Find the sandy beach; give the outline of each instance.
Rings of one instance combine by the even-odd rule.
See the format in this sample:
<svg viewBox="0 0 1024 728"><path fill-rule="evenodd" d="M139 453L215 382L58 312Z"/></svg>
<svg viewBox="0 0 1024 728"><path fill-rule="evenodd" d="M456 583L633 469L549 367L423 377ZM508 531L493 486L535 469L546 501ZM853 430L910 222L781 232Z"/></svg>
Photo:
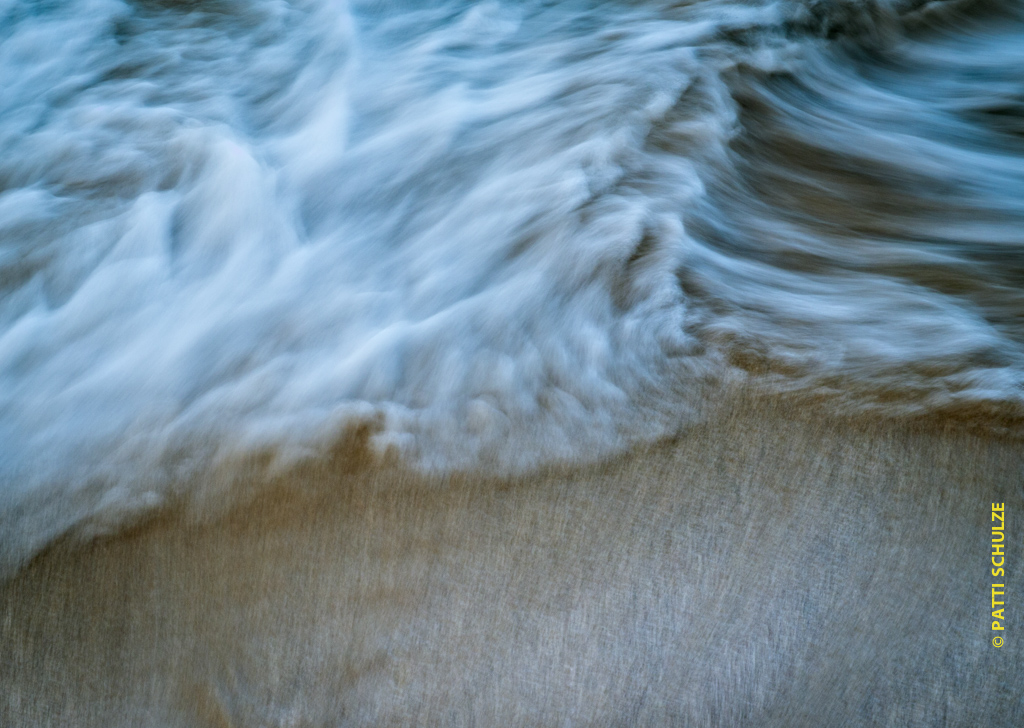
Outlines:
<svg viewBox="0 0 1024 728"><path fill-rule="evenodd" d="M954 422L839 418L776 398L744 399L672 441L595 466L557 469L514 481L462 475L429 480L388 466L350 471L326 464L290 476L268 495L221 521L198 525L182 514L168 515L124 535L83 545L64 542L48 550L2 588L0 682L5 686L0 723L11 726L704 725L817 726L829 725L1008 726L1021 724L1020 573L1018 514L1024 512L1021 442ZM1008 515L1008 612L1004 647L993 649L989 627L990 503L1005 502Z"/></svg>
<svg viewBox="0 0 1024 728"><path fill-rule="evenodd" d="M313 728L365 726L823 728L851 726L1021 728L1024 710L1024 0L622 0L59 0L0 0L0 728ZM1002 574L993 573L993 503L1005 517Z"/></svg>

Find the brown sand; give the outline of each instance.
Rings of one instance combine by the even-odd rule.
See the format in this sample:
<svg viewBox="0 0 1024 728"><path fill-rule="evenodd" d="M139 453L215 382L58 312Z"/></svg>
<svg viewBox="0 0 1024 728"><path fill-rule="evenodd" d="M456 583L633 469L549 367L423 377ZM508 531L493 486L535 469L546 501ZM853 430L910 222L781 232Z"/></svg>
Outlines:
<svg viewBox="0 0 1024 728"><path fill-rule="evenodd" d="M951 424L832 419L818 411L773 400L739 405L674 441L600 465L507 482L467 476L430 480L385 467L350 474L326 467L299 475L224 522L202 526L170 515L126 535L81 546L55 545L0 589L0 724L7 726L672 725L769 726L911 725L1024 726L1023 614L1024 452L1020 442ZM1008 627L1001 650L989 644L989 519L991 502L1006 502L1009 528Z"/></svg>

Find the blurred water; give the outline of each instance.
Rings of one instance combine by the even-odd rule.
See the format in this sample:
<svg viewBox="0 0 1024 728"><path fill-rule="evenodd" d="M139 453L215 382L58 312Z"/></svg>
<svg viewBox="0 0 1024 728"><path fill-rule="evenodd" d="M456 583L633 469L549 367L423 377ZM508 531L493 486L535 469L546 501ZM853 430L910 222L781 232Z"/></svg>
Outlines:
<svg viewBox="0 0 1024 728"><path fill-rule="evenodd" d="M692 421L710 382L746 377L756 386L831 394L839 405L903 412L943 410L1019 415L1024 373L1024 12L1019 2L542 2L343 2L332 0L0 0L0 570L11 568L61 532L110 530L165 503L195 502L247 488L253 462L277 471L323 454L354 429L371 433L371 446L421 468L517 471L555 460L590 460L667 434Z"/></svg>

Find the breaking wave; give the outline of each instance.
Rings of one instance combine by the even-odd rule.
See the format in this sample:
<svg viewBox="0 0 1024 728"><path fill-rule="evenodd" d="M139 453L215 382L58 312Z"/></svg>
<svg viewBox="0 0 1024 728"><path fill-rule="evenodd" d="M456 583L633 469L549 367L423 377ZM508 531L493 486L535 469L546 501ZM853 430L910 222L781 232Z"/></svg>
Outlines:
<svg viewBox="0 0 1024 728"><path fill-rule="evenodd" d="M545 463L594 459L673 433L700 415L717 383L741 379L756 388L825 394L844 406L890 412L972 411L1020 416L1024 378L1024 11L1018 2L654 2L219 0L1 0L0 22L0 571L10 571L59 534L109 531L169 503L190 503L256 486L257 471L279 473L358 438L373 452L419 469L521 472Z"/></svg>

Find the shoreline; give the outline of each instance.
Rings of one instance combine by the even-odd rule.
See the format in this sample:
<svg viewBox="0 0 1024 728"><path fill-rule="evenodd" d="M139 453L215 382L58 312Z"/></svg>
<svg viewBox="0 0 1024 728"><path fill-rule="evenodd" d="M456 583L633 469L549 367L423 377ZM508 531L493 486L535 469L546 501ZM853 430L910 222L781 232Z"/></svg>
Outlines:
<svg viewBox="0 0 1024 728"><path fill-rule="evenodd" d="M200 524L179 512L84 546L65 541L49 547L0 590L0 684L7 686L0 722L18 726L397 725L549 725L562 723L652 725L1013 725L1023 721L1020 627L1021 556L1007 557L1007 644L997 651L987 642L987 573L990 502L1006 502L1008 543L1014 543L1015 515L1024 512L1024 458L1019 439L983 432L951 419L903 420L828 415L827 409L778 397L737 398L669 442L645 447L598 465L550 468L523 479L465 474L430 478L387 465L339 472L336 464L305 468L218 522Z"/></svg>

